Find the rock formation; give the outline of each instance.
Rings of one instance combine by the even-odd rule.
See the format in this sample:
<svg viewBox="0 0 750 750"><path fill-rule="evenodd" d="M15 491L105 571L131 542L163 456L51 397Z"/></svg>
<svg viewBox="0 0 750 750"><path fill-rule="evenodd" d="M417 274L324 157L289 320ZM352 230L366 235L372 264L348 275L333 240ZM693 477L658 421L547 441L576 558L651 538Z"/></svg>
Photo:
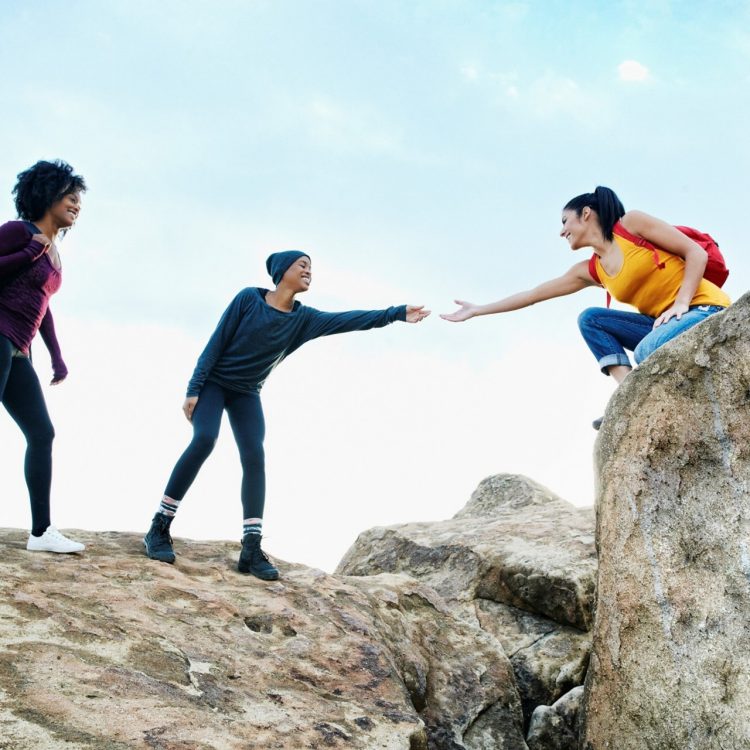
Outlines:
<svg viewBox="0 0 750 750"><path fill-rule="evenodd" d="M575 508L535 482L520 476L503 474L490 477L481 483L466 506L451 520L372 529L361 534L338 567L337 573L353 576L369 576L384 573L404 573L427 583L443 596L456 614L495 636L512 663L527 723L535 706L553 704L559 697L583 682L588 661L596 567L591 509Z"/></svg>
<svg viewBox="0 0 750 750"><path fill-rule="evenodd" d="M529 750L578 750L581 718L579 710L583 692L583 686L577 686L559 699L551 706L537 706L532 715L527 740Z"/></svg>
<svg viewBox="0 0 750 750"><path fill-rule="evenodd" d="M746 295L727 311L713 317L663 347L625 380L608 407L596 449L598 474L597 539L600 563L593 653L584 697L585 750L721 750L750 748L750 508L750 296Z"/></svg>
<svg viewBox="0 0 750 750"><path fill-rule="evenodd" d="M525 750L520 703L509 662L493 637L470 622L456 618L438 594L424 584L398 575L347 580L301 566L281 564L282 580L270 584L235 573L237 544L175 540L179 559L174 567L146 559L139 536L124 534L74 533L90 546L81 558L25 552L25 533L0 530L0 588L0 746L18 750L122 750L129 748L169 750L228 750L325 748L415 750Z"/></svg>

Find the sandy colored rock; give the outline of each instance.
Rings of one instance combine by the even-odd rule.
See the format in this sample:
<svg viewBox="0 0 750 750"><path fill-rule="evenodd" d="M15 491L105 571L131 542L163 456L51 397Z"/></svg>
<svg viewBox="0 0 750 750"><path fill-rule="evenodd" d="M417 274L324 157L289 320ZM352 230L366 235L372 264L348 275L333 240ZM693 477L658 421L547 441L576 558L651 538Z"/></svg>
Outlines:
<svg viewBox="0 0 750 750"><path fill-rule="evenodd" d="M528 478L517 475L502 474L487 478L480 484L466 507L451 520L375 528L361 534L337 567L337 572L349 575L373 575L385 572L402 572L426 582L451 602L463 602L484 599L508 604L587 631L591 624L596 565L591 509L577 508Z"/></svg>
<svg viewBox="0 0 750 750"><path fill-rule="evenodd" d="M1 746L21 750L73 750L143 748L166 750L243 750L275 748L383 748L405 750L490 748L488 744L462 741L483 726L486 714L506 710L510 729L497 747L526 748L518 731L520 708L506 658L490 636L454 618L438 595L423 585L384 581L352 584L312 569L280 563L283 580L269 584L235 572L238 544L176 540L178 562L174 567L146 559L139 535L74 533L90 546L81 558L26 552L23 533L0 529L0 706ZM469 696L462 709L457 703L460 691ZM428 689L419 691L420 674Z"/></svg>
<svg viewBox="0 0 750 750"><path fill-rule="evenodd" d="M586 632L591 623L596 565L593 534L594 524L592 509L575 508L538 483L519 475L499 474L482 481L465 507L450 520L371 529L360 536L337 568L338 572L361 577L390 571L404 573L425 582L441 593L458 617L478 625L498 640L511 662L520 696L526 726L536 705L549 704L583 681L590 653L590 637Z"/></svg>
<svg viewBox="0 0 750 750"><path fill-rule="evenodd" d="M608 407L597 444L598 502L597 537L600 561L593 652L586 684L584 746L587 750L653 750L738 750L750 747L750 341L750 299L747 294L730 309L712 317L658 351L623 382Z"/></svg>
<svg viewBox="0 0 750 750"><path fill-rule="evenodd" d="M447 605L434 590L407 576L383 574L373 577L352 577L345 580L366 593L374 602L381 636L397 659L397 669L409 691L412 703L425 723L429 748L454 748L465 747L469 750L526 750L521 705L511 665L497 640L472 624L453 618Z"/></svg>
<svg viewBox="0 0 750 750"><path fill-rule="evenodd" d="M475 603L478 618L482 628L497 637L510 660L522 702L523 713L527 724L536 706L550 705L577 686L582 685L588 664L591 647L591 634L569 626L563 626L549 619L506 605L478 599Z"/></svg>
<svg viewBox="0 0 750 750"><path fill-rule="evenodd" d="M579 750L579 722L580 708L584 687L578 686L563 696L551 706L540 706L536 708L532 716L527 739L529 750Z"/></svg>

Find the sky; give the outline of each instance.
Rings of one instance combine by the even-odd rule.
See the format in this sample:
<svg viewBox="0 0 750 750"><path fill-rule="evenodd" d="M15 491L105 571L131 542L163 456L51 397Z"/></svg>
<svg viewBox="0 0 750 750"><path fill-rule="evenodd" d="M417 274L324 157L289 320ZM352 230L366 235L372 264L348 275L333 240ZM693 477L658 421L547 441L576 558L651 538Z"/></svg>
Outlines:
<svg viewBox="0 0 750 750"><path fill-rule="evenodd" d="M64 158L89 185L78 223L60 244L65 282L51 304L70 377L45 393L56 431L52 521L60 527L145 532L174 463L191 438L180 406L196 360L228 302L244 286L269 286L264 263L268 253L301 248L313 258L313 284L300 301L324 310L377 309L400 303L424 304L435 312L424 323L331 337L307 344L275 370L261 393L266 416L267 496L263 546L276 558L332 570L359 533L370 527L449 518L464 505L482 478L499 472L524 473L578 506L595 502L592 419L601 416L614 387L598 370L576 327L579 311L604 302L604 292L594 288L521 311L451 325L436 314L455 310L453 299L489 302L555 277L579 259L559 236L561 206L600 183L615 189L625 206L708 231L719 241L732 273L725 288L734 300L744 293L750 267L744 233L750 159L750 1L500 2L473 0L122 0L0 0L0 101L0 207L4 221L16 218L11 193L17 174L39 159ZM240 540L240 466L226 421L217 446L184 501L172 529L175 537ZM22 471L23 437L6 414L0 413L2 457L1 526L29 528L29 511ZM35 366L45 384L52 377L42 341L33 346Z"/></svg>

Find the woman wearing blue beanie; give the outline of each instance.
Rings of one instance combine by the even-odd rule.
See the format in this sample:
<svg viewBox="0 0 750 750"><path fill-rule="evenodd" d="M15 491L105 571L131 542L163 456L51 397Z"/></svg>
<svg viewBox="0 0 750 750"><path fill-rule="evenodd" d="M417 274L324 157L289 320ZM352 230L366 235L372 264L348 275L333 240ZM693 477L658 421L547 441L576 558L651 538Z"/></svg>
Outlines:
<svg viewBox="0 0 750 750"><path fill-rule="evenodd" d="M418 323L431 313L420 306L401 306L372 311L324 312L302 305L294 296L308 290L311 282L311 258L304 252L291 250L272 254L267 260L266 267L276 287L273 291L255 287L244 288L230 304L200 357L188 386L183 412L193 426L193 439L175 466L144 542L147 555L153 559L173 563L175 559L170 531L170 525L183 498L212 450L218 435L222 414L226 409L240 454L243 471L241 494L243 510L243 538L238 570L265 580L277 580L278 572L260 547L265 496L264 439L265 427L260 395L262 385L276 365L306 342L322 336L385 326L397 320Z"/></svg>

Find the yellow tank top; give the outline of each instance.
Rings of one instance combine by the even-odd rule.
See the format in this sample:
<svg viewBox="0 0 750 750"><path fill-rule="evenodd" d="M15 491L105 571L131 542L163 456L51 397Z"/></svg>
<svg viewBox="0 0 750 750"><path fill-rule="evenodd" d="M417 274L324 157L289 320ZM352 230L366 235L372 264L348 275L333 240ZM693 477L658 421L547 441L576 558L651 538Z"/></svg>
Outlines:
<svg viewBox="0 0 750 750"><path fill-rule="evenodd" d="M639 312L656 318L674 303L683 281L685 262L681 257L657 248L658 264L655 262L654 251L637 245L624 237L614 234L614 240L623 252L624 260L621 270L614 276L609 276L604 270L597 255L596 260L596 267L600 280L612 297L621 302L634 306ZM699 284L690 306L707 305L728 307L731 303L730 298L717 286L704 278Z"/></svg>

